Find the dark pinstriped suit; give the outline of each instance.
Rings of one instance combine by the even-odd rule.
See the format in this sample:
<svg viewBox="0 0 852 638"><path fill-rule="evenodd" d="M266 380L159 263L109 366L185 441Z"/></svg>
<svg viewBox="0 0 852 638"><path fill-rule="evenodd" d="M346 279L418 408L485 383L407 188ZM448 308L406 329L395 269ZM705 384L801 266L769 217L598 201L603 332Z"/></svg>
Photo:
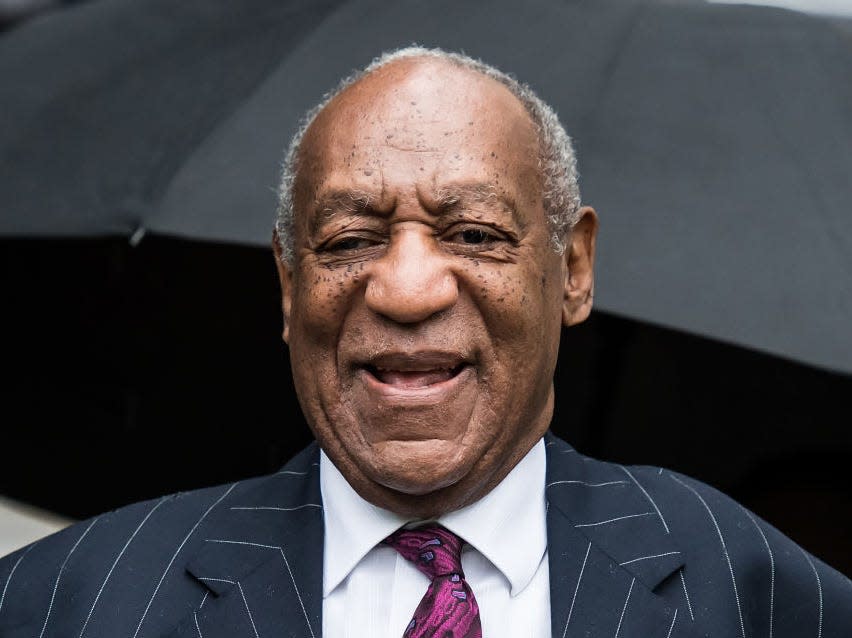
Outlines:
<svg viewBox="0 0 852 638"><path fill-rule="evenodd" d="M323 522L318 477L318 450L315 444L296 457L278 474L132 505L66 529L0 561L0 638L78 637L127 638L179 637L212 638L320 636ZM668 471L647 467L627 468L582 457L559 439L547 437L548 531L553 636L624 638L722 637L845 638L852 636L852 582L797 547L790 540L711 487Z"/></svg>

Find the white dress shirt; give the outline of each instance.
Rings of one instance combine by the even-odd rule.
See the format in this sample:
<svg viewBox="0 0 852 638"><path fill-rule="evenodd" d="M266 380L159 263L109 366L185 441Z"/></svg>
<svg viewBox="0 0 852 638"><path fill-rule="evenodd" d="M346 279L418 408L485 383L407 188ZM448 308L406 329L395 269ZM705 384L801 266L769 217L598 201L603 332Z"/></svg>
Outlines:
<svg viewBox="0 0 852 638"><path fill-rule="evenodd" d="M439 518L437 522L467 541L462 553L462 569L479 605L484 638L542 638L551 636L549 575L547 553L545 486L546 457L543 440L538 442L498 486L477 502ZM324 507L325 529L323 579L323 634L330 638L400 638L429 585L429 579L392 548L380 543L392 532L413 521L368 503L354 491L330 460L322 453L320 465L320 480Z"/></svg>

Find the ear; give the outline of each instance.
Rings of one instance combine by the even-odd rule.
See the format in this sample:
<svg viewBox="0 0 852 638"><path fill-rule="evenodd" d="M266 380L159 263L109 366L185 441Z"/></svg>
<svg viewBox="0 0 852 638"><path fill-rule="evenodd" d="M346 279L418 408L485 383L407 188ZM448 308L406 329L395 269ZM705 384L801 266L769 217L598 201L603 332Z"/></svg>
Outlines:
<svg viewBox="0 0 852 638"><path fill-rule="evenodd" d="M588 318L593 304L594 275L593 271L596 239L598 224L597 216L593 208L585 206L579 210L580 218L568 234L563 261L564 295L562 313L563 325L567 327L577 324Z"/></svg>
<svg viewBox="0 0 852 638"><path fill-rule="evenodd" d="M292 306L293 282L293 271L290 265L286 263L283 254L277 231L274 231L272 241L275 260L280 282L282 299L283 327L282 337L285 343L289 343L290 314Z"/></svg>

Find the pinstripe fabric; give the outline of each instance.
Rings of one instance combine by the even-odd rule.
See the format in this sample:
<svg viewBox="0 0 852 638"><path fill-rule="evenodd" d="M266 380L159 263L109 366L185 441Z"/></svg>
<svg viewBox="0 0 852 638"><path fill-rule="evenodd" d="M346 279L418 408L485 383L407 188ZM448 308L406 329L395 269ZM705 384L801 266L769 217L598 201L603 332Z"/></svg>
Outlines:
<svg viewBox="0 0 852 638"><path fill-rule="evenodd" d="M0 560L0 638L90 637L257 638L271 636L319 637L321 631L322 515L318 476L318 449L312 445L275 475L135 504L72 527ZM763 638L845 638L852 635L852 583L719 492L687 477L650 467L622 467L585 458L558 439L548 436L548 533L553 637L664 638L705 636Z"/></svg>

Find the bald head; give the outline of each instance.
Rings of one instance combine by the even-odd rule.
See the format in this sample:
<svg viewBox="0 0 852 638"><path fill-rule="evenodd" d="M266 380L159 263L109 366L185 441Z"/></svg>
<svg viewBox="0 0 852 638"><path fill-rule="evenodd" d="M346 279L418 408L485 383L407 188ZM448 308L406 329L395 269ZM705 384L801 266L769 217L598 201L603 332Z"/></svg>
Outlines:
<svg viewBox="0 0 852 638"><path fill-rule="evenodd" d="M359 79L332 98L316 116L305 132L301 146L300 163L309 157L309 144L320 135L336 135L352 125L385 120L401 123L413 122L438 124L447 111L447 106L462 108L481 120L481 124L497 127L508 132L515 126L522 126L537 143L537 133L531 118L521 102L502 84L482 74L440 58L420 57L409 57L394 60ZM386 134L386 143L394 146L407 145L424 152L437 152L437 148L425 148L420 140L404 140L397 138L392 130ZM447 137L454 135L456 131L446 130ZM480 124L471 120L469 125Z"/></svg>
<svg viewBox="0 0 852 638"><path fill-rule="evenodd" d="M541 210L542 179L537 164L539 144L536 130L524 106L504 85L484 75L439 59L406 58L394 61L363 77L333 98L317 116L305 133L300 147L299 168L292 190L295 210L304 211L343 194L351 200L376 199L378 193L386 193L386 184L403 179L417 183L422 197L437 199L451 196L445 186L465 176L468 188L478 188L482 197L501 197L500 177L483 170L468 170L476 166L481 154L493 152L482 148L482 139L497 137L502 171L517 170L531 186L539 201L523 202L533 210ZM310 216L301 214L294 225L295 236L303 236L302 223ZM394 207L394 201L369 201L369 207ZM412 152L422 160L417 166L401 159Z"/></svg>
<svg viewBox="0 0 852 638"><path fill-rule="evenodd" d="M580 200L576 171L576 162L570 140L552 109L539 99L532 90L497 69L466 56L437 49L411 47L383 55L367 67L347 78L319 104L309 112L292 140L285 159L279 194L279 203L276 227L282 259L289 262L293 255L297 200L298 177L319 159L302 142L322 136L334 135L344 127L368 118L378 102L397 101L390 111L401 118L418 118L424 120L441 114L451 91L457 95L452 99L475 100L475 94L500 96L502 105L509 107L500 114L483 102L476 111L479 123L494 126L501 131L510 131L509 122L500 118L512 113L516 125L520 120L515 117L521 112L534 133L538 166L536 180L540 182L542 201L554 249L560 252L564 249L564 237L577 220ZM417 144L417 140L402 140L391 137L387 141L397 144ZM477 91L452 91L475 87Z"/></svg>

